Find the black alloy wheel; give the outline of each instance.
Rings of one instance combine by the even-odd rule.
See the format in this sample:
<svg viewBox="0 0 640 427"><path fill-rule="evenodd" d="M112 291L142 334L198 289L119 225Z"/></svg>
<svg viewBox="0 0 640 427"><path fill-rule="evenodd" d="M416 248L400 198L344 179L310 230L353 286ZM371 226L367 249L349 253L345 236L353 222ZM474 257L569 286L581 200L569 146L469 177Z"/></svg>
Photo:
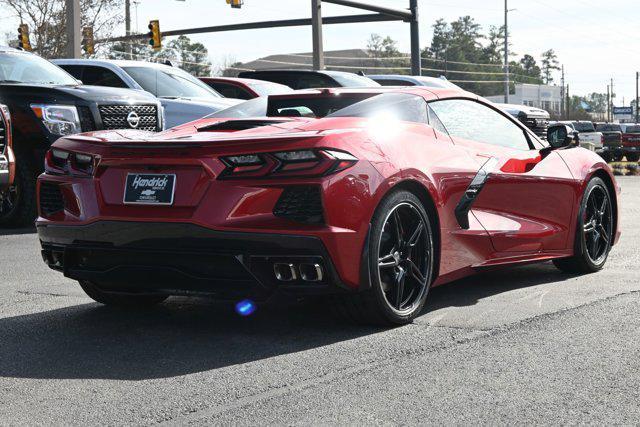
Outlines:
<svg viewBox="0 0 640 427"><path fill-rule="evenodd" d="M613 218L610 198L606 187L598 185L592 187L588 195L587 200L586 208L583 213L582 224L584 244L587 254L592 262L597 265L602 263L607 256L612 243Z"/></svg>
<svg viewBox="0 0 640 427"><path fill-rule="evenodd" d="M16 185L12 185L4 191L0 191L0 223L2 218L11 214L14 210L17 205L19 199L18 188Z"/></svg>
<svg viewBox="0 0 640 427"><path fill-rule="evenodd" d="M428 280L430 268L430 249L426 220L414 205L408 202L404 202L395 206L386 217L382 232L379 239L378 250L378 266L376 279L380 282L387 304L399 314L407 314L413 311L419 305L428 289Z"/></svg>
<svg viewBox="0 0 640 427"><path fill-rule="evenodd" d="M368 261L371 289L352 295L342 295L335 298L336 307L342 315L360 323L383 325L400 325L409 323L420 314L425 303L434 276L435 250L432 226L428 214L419 198L411 192L400 190L391 193L383 199L372 218L369 242L363 257Z"/></svg>
<svg viewBox="0 0 640 427"><path fill-rule="evenodd" d="M554 264L563 271L571 273L590 273L598 271L604 267L613 244L614 237L614 212L611 195L605 183L601 178L596 177L591 179L585 191L581 205L574 246L574 256L564 259L554 260Z"/></svg>

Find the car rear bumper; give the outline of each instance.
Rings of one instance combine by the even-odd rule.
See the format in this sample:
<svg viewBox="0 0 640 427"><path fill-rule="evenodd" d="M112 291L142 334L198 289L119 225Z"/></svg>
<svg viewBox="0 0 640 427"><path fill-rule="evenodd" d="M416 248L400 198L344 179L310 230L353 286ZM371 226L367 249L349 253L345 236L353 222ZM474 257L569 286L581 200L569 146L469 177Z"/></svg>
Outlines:
<svg viewBox="0 0 640 427"><path fill-rule="evenodd" d="M42 258L51 268L63 272L67 277L77 280L88 280L109 291L129 293L141 292L174 295L210 295L223 298L238 298L242 297L265 298L278 290L299 294L338 293L350 289L341 282L322 240L312 236L286 235L217 231L189 223L134 222L122 221L99 221L84 225L62 225L39 222L37 228L42 245ZM274 264L292 266L296 274L294 279L285 281L275 277ZM301 277L301 268L320 267L321 277Z"/></svg>

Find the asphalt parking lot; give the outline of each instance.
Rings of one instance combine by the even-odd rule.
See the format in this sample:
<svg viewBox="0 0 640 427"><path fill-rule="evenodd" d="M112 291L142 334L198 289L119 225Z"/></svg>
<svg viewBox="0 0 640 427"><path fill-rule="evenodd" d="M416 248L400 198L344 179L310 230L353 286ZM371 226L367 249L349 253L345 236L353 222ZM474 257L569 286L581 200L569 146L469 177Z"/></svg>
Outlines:
<svg viewBox="0 0 640 427"><path fill-rule="evenodd" d="M586 423L637 424L640 420L640 301L639 260L640 178L623 177L622 241L614 249L604 272L582 277L564 276L550 264L521 267L467 279L433 290L426 312L413 325L389 330L352 326L333 319L320 304L280 302L261 307L249 318L239 318L228 305L193 299L172 299L162 307L142 313L108 309L92 302L74 282L48 269L40 259L37 235L31 230L0 231L0 424L194 424L211 423L238 424L491 423Z"/></svg>

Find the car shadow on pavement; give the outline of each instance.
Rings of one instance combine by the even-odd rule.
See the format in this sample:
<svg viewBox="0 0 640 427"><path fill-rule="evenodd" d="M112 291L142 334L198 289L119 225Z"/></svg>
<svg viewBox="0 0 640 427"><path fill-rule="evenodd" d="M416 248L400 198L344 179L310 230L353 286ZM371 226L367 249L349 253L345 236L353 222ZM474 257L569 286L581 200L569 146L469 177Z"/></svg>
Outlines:
<svg viewBox="0 0 640 427"><path fill-rule="evenodd" d="M532 264L489 271L437 287L431 290L425 311L432 311L448 307L459 307L475 305L479 300L505 292L566 280L576 276L561 272L550 262L540 264Z"/></svg>
<svg viewBox="0 0 640 427"><path fill-rule="evenodd" d="M334 318L326 305L318 301L295 302L281 301L261 306L251 317L239 317L230 305L198 299L176 298L157 308L141 311L108 308L94 303L71 306L54 310L0 319L0 377L52 379L108 379L137 380L170 377L215 369L320 347L385 331L379 328L353 325ZM436 288L432 292L426 311L449 306L471 306L482 298L517 289L562 280L564 276L551 267L543 265L490 273Z"/></svg>
<svg viewBox="0 0 640 427"><path fill-rule="evenodd" d="M26 227L24 228L11 229L7 228L0 228L0 236L11 235L35 234L37 231L35 227Z"/></svg>

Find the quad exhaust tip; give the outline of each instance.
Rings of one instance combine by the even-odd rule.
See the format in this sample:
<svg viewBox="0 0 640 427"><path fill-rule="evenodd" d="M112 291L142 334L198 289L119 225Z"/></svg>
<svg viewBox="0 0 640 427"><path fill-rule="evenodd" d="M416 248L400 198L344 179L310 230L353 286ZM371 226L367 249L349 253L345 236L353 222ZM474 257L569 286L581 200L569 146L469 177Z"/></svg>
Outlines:
<svg viewBox="0 0 640 427"><path fill-rule="evenodd" d="M297 268L296 265L292 263L274 263L273 268L276 279L283 282L289 282L297 280L299 276L305 282L318 282L322 281L324 275L322 265L315 263L300 263Z"/></svg>
<svg viewBox="0 0 640 427"><path fill-rule="evenodd" d="M297 279L297 273L294 264L286 263L275 263L273 267L275 275L278 280L287 282L289 281L293 281Z"/></svg>

